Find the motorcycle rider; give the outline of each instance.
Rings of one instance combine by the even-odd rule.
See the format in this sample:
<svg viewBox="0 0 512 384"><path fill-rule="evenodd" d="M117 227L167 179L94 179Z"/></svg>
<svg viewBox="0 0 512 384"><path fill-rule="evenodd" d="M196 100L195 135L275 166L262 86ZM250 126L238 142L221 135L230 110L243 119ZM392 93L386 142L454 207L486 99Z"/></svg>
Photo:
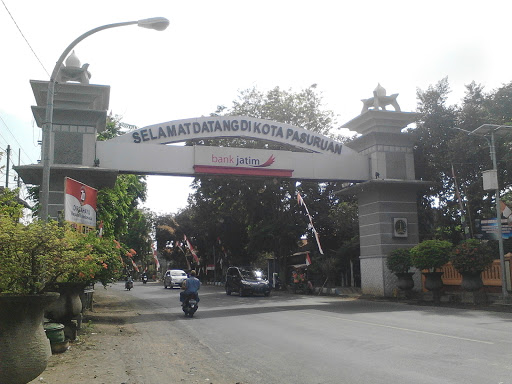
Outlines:
<svg viewBox="0 0 512 384"><path fill-rule="evenodd" d="M125 289L129 289L133 288L133 279L131 275L129 274L128 273L125 285Z"/></svg>
<svg viewBox="0 0 512 384"><path fill-rule="evenodd" d="M200 280L196 278L196 271L192 270L189 277L183 281L182 286L182 292L180 292L180 301L182 306L187 298L190 296L195 296L196 301L199 302L199 298L198 291L200 288L201 284Z"/></svg>

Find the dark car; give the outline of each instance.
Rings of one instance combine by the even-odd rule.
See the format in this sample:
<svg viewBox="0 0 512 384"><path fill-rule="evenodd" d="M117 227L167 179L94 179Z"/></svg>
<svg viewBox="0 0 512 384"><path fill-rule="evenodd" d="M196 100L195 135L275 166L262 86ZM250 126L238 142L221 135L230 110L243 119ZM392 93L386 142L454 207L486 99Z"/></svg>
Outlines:
<svg viewBox="0 0 512 384"><path fill-rule="evenodd" d="M241 296L257 294L262 294L269 297L271 288L269 281L266 278L261 270L250 267L229 267L227 271L225 289L227 295L231 295L232 292L236 292Z"/></svg>

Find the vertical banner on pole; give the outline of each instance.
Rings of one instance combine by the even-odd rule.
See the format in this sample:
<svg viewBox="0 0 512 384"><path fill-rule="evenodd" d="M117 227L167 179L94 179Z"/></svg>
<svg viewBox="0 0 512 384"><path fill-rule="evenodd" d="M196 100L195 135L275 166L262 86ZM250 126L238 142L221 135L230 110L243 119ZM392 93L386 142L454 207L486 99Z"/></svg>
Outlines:
<svg viewBox="0 0 512 384"><path fill-rule="evenodd" d="M76 229L82 233L86 233L96 230L97 191L97 190L93 188L68 177L65 177L65 184L64 213L64 220L70 222Z"/></svg>

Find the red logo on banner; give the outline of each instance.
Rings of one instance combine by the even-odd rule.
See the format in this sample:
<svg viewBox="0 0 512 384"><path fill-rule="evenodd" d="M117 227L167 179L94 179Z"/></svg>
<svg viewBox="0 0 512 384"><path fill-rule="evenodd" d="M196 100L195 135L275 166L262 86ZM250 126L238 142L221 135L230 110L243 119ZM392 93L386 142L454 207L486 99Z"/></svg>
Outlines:
<svg viewBox="0 0 512 384"><path fill-rule="evenodd" d="M80 204L83 206L85 204L86 198L86 190L84 186L83 185L80 189Z"/></svg>

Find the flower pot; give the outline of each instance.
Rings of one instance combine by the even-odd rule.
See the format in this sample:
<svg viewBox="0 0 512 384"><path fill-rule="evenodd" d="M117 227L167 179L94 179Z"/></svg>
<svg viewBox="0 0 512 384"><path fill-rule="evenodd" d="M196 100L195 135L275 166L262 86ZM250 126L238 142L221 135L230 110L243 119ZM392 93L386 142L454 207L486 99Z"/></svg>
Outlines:
<svg viewBox="0 0 512 384"><path fill-rule="evenodd" d="M481 276L481 271L477 271L479 272L461 272L462 277L461 288L469 292L475 292L479 290L483 287L483 282Z"/></svg>
<svg viewBox="0 0 512 384"><path fill-rule="evenodd" d="M423 274L425 277L425 285L424 283L425 289L426 289L430 291L439 291L443 286L444 285L442 279L443 272L428 272Z"/></svg>
<svg viewBox="0 0 512 384"><path fill-rule="evenodd" d="M0 383L7 384L26 384L41 374L46 368L51 352L50 342L45 333L43 326L43 320L44 310L46 306L57 299L58 294L47 294L43 295L0 295Z"/></svg>
<svg viewBox="0 0 512 384"><path fill-rule="evenodd" d="M405 273L395 273L395 274L397 278L397 286L400 290L405 291L411 290L414 286L414 282L413 277L414 273L412 272L407 272Z"/></svg>
<svg viewBox="0 0 512 384"><path fill-rule="evenodd" d="M428 290L432 292L433 296L433 300L435 304L439 304L441 301L441 290L444 285L442 278L443 272L428 272L426 273L422 273L425 278L424 287Z"/></svg>
<svg viewBox="0 0 512 384"><path fill-rule="evenodd" d="M44 326L45 332L47 336L50 341L50 343L61 342L65 341L64 330L64 325L57 323L45 323Z"/></svg>

